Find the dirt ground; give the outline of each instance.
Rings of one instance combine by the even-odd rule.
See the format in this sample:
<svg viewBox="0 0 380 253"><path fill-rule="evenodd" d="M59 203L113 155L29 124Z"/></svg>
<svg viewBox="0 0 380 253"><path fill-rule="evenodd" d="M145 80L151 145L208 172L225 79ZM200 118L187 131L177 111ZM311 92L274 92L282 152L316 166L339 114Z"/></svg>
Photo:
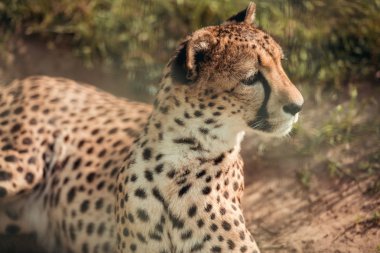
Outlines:
<svg viewBox="0 0 380 253"><path fill-rule="evenodd" d="M319 146L307 154L300 152L303 145L310 145L297 135L280 140L264 139L254 134L248 135L243 144L243 155L245 162L246 186L243 204L248 227L258 242L263 253L294 253L380 253L380 154L379 125L376 136L362 136L348 143L330 146ZM10 56L11 67L0 66L0 82L5 83L13 79L38 74L67 77L93 84L116 95L144 101L151 101L151 96L138 90L133 90L126 85L122 74L103 70L98 67L86 69L79 59L72 56L64 49L48 50L44 44L34 40L26 42L15 42L14 56ZM316 125L333 107L328 101L318 108L314 102L307 102L300 120L306 129ZM18 241L10 238L1 238L0 242L8 244L7 249L15 248L25 252L39 252L31 238L22 238ZM370 111L365 112L365 117L379 117L379 104L375 102ZM371 172L354 169L371 160ZM378 98L380 94L379 88L368 91L374 98ZM334 167L330 161L336 162L340 165ZM353 169L348 172L345 168Z"/></svg>

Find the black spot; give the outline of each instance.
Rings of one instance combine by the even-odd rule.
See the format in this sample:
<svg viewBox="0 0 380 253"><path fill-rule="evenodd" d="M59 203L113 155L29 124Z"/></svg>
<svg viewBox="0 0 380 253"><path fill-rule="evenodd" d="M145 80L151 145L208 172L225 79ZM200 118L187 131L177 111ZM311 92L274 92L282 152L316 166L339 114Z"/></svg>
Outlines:
<svg viewBox="0 0 380 253"><path fill-rule="evenodd" d="M214 246L211 248L211 252L221 252L221 248L218 246Z"/></svg>
<svg viewBox="0 0 380 253"><path fill-rule="evenodd" d="M161 164L159 164L154 168L156 169L154 169L157 174L160 174L163 170L163 166L165 165Z"/></svg>
<svg viewBox="0 0 380 253"><path fill-rule="evenodd" d="M23 144L26 145L31 145L32 143L32 142L31 138L27 137L25 137L22 141Z"/></svg>
<svg viewBox="0 0 380 253"><path fill-rule="evenodd" d="M241 252L243 253L247 251L247 246L242 246L240 249Z"/></svg>
<svg viewBox="0 0 380 253"><path fill-rule="evenodd" d="M177 144L184 144L195 145L196 141L196 139L195 138L185 137L183 138L174 139L173 142Z"/></svg>
<svg viewBox="0 0 380 253"><path fill-rule="evenodd" d="M67 202L70 203L72 202L76 195L76 187L73 187L68 191L67 196Z"/></svg>
<svg viewBox="0 0 380 253"><path fill-rule="evenodd" d="M35 94L31 96L30 95L30 99L36 99L40 97L40 95L39 94Z"/></svg>
<svg viewBox="0 0 380 253"><path fill-rule="evenodd" d="M84 213L88 210L89 206L89 202L90 204L89 200L85 200L81 203L80 210L83 214Z"/></svg>
<svg viewBox="0 0 380 253"><path fill-rule="evenodd" d="M210 212L212 209L212 205L211 204L207 204L204 210L207 212Z"/></svg>
<svg viewBox="0 0 380 253"><path fill-rule="evenodd" d="M143 159L146 160L150 160L152 153L151 149L149 148L145 148L143 151Z"/></svg>
<svg viewBox="0 0 380 253"><path fill-rule="evenodd" d="M181 234L181 239L183 240L187 240L191 238L192 236L192 230L188 230L186 231Z"/></svg>
<svg viewBox="0 0 380 253"><path fill-rule="evenodd" d="M136 234L139 241L143 243L147 243L146 238L140 233L138 233Z"/></svg>
<svg viewBox="0 0 380 253"><path fill-rule="evenodd" d="M215 159L214 160L214 165L217 165L222 162L225 156L223 152L222 154Z"/></svg>
<svg viewBox="0 0 380 253"><path fill-rule="evenodd" d="M163 154L158 154L156 157L156 161L159 161L163 156Z"/></svg>
<svg viewBox="0 0 380 253"><path fill-rule="evenodd" d="M140 220L144 222L148 222L149 220L149 216L145 210L139 208L138 210L137 208L137 216Z"/></svg>
<svg viewBox="0 0 380 253"><path fill-rule="evenodd" d="M197 222L197 226L200 228L204 226L204 221L201 219L200 218Z"/></svg>
<svg viewBox="0 0 380 253"><path fill-rule="evenodd" d="M210 118L205 120L205 124L212 124L217 122L213 119L211 118Z"/></svg>
<svg viewBox="0 0 380 253"><path fill-rule="evenodd" d="M177 118L175 118L174 121L180 126L184 126L185 124L183 121Z"/></svg>
<svg viewBox="0 0 380 253"><path fill-rule="evenodd" d="M136 174L132 174L131 179L132 182L135 182L137 179L138 178Z"/></svg>
<svg viewBox="0 0 380 253"><path fill-rule="evenodd" d="M25 176L25 181L30 184L32 184L34 180L34 174L30 172L28 172Z"/></svg>
<svg viewBox="0 0 380 253"><path fill-rule="evenodd" d="M181 188L178 193L178 196L181 197L188 192L188 191L191 187L192 186L190 182L189 184L186 185Z"/></svg>
<svg viewBox="0 0 380 253"><path fill-rule="evenodd" d="M229 223L225 221L222 222L222 227L227 231L228 231L232 228L231 227L230 223Z"/></svg>
<svg viewBox="0 0 380 253"><path fill-rule="evenodd" d="M92 172L88 174L86 178L86 180L88 183L92 183L96 176L96 173L94 172Z"/></svg>
<svg viewBox="0 0 380 253"><path fill-rule="evenodd" d="M134 218L133 214L129 213L127 216L128 220L132 223L134 223Z"/></svg>
<svg viewBox="0 0 380 253"><path fill-rule="evenodd" d="M100 151L98 155L99 158L104 157L106 154L107 150L105 149L104 149Z"/></svg>
<svg viewBox="0 0 380 253"><path fill-rule="evenodd" d="M210 226L210 229L214 232L218 230L218 226L214 223Z"/></svg>
<svg viewBox="0 0 380 253"><path fill-rule="evenodd" d="M139 135L139 133L135 130L131 128L127 128L122 130L125 131L129 136L133 138L137 138Z"/></svg>
<svg viewBox="0 0 380 253"><path fill-rule="evenodd" d="M196 245L195 243L193 247L192 245L191 252L197 252L202 250L204 245L202 244L204 243L196 243Z"/></svg>
<svg viewBox="0 0 380 253"><path fill-rule="evenodd" d="M150 232L149 234L149 238L150 238L156 241L162 241L162 239L160 235L159 234Z"/></svg>
<svg viewBox="0 0 380 253"><path fill-rule="evenodd" d="M5 117L9 115L11 113L9 112L11 111L7 110L5 111L4 111L0 113L0 117Z"/></svg>
<svg viewBox="0 0 380 253"><path fill-rule="evenodd" d="M204 134L205 135L209 133L209 130L206 128L200 127L199 129L200 133Z"/></svg>
<svg viewBox="0 0 380 253"><path fill-rule="evenodd" d="M4 159L6 162L16 162L17 160L16 156L12 155L7 155L9 156L5 156Z"/></svg>
<svg viewBox="0 0 380 253"><path fill-rule="evenodd" d="M102 208L104 203L104 202L103 198L99 198L95 203L95 208L98 210Z"/></svg>
<svg viewBox="0 0 380 253"><path fill-rule="evenodd" d="M2 151L6 151L14 149L14 148L11 144L7 144L2 147Z"/></svg>
<svg viewBox="0 0 380 253"><path fill-rule="evenodd" d="M105 185L105 181L102 181L98 183L96 187L97 190L99 190L103 189Z"/></svg>
<svg viewBox="0 0 380 253"><path fill-rule="evenodd" d="M228 246L229 249L232 250L235 248L235 244L232 240L228 240L227 242Z"/></svg>
<svg viewBox="0 0 380 253"><path fill-rule="evenodd" d="M110 159L105 162L107 163L104 163L103 168L105 170L109 168L109 165L110 167L113 161L114 160Z"/></svg>
<svg viewBox="0 0 380 253"><path fill-rule="evenodd" d="M34 157L30 157L27 162L29 163L27 164L35 164L36 162L36 158Z"/></svg>
<svg viewBox="0 0 380 253"><path fill-rule="evenodd" d="M104 223L101 223L98 228L97 233L99 236L102 236L104 232L106 229L106 227Z"/></svg>
<svg viewBox="0 0 380 253"><path fill-rule="evenodd" d="M194 116L196 117L200 117L204 115L203 114L201 111L197 110L194 112Z"/></svg>
<svg viewBox="0 0 380 253"><path fill-rule="evenodd" d="M176 171L173 169L168 172L167 173L167 177L173 179L176 174Z"/></svg>
<svg viewBox="0 0 380 253"><path fill-rule="evenodd" d="M126 226L123 230L123 235L126 237L130 236L129 235L129 230Z"/></svg>
<svg viewBox="0 0 380 253"><path fill-rule="evenodd" d="M141 188L139 188L135 190L135 196L140 197L138 198L145 199L147 196L145 190Z"/></svg>
<svg viewBox="0 0 380 253"><path fill-rule="evenodd" d="M8 180L12 178L12 174L6 171L2 170L0 170L0 181L3 181Z"/></svg>
<svg viewBox="0 0 380 253"><path fill-rule="evenodd" d="M188 216L191 218L195 216L197 212L197 207L196 205L192 205L188 210Z"/></svg>
<svg viewBox="0 0 380 253"><path fill-rule="evenodd" d="M94 229L94 224L93 223L89 223L87 226L86 231L88 235L91 235L93 233Z"/></svg>
<svg viewBox="0 0 380 253"><path fill-rule="evenodd" d="M98 134L100 130L99 129L95 129L90 133L93 135L94 135Z"/></svg>
<svg viewBox="0 0 380 253"><path fill-rule="evenodd" d="M202 193L205 195L207 195L211 192L211 188L208 186L207 186L202 189Z"/></svg>
<svg viewBox="0 0 380 253"><path fill-rule="evenodd" d="M80 167L81 163L81 158L78 158L73 164L72 170L76 170Z"/></svg>
<svg viewBox="0 0 380 253"><path fill-rule="evenodd" d="M117 132L118 130L118 128L114 128L110 129L108 133L111 134L113 134Z"/></svg>
<svg viewBox="0 0 380 253"><path fill-rule="evenodd" d="M16 124L11 128L10 132L13 133L17 132L21 129L21 125L20 124Z"/></svg>
<svg viewBox="0 0 380 253"><path fill-rule="evenodd" d="M153 180L153 173L149 170L145 170L144 174L147 181L152 182Z"/></svg>
<svg viewBox="0 0 380 253"><path fill-rule="evenodd" d="M202 177L206 174L206 170L201 170L203 171L198 172L196 175L197 178L201 178Z"/></svg>

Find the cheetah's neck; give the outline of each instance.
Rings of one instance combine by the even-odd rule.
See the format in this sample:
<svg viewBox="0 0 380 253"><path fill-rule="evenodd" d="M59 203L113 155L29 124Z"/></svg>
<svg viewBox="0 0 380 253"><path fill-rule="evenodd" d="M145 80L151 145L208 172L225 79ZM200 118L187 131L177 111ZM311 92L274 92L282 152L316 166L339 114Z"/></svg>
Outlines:
<svg viewBox="0 0 380 253"><path fill-rule="evenodd" d="M148 142L155 146L154 149L158 150L167 156L173 156L178 162L183 163L197 159L211 160L223 154L238 155L240 151L240 144L244 136L243 125L237 117L230 113L231 109L220 106L221 102L216 98L214 102L204 101L198 97L187 98L185 94L181 94L181 87L177 87L169 89L164 87L158 94L158 101L148 123L140 143Z"/></svg>

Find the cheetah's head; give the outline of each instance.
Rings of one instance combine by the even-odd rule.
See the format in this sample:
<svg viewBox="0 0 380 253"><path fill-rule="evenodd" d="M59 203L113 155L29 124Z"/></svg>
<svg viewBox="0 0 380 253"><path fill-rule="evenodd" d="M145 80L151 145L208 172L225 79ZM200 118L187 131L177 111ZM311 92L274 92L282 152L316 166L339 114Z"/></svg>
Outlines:
<svg viewBox="0 0 380 253"><path fill-rule="evenodd" d="M281 62L283 55L281 48L269 35L252 24L255 17L255 4L251 3L247 8L229 19L221 25L208 27L198 30L188 37L181 45L171 64L171 74L174 85L184 87L196 95L199 100L205 102L213 100L225 107L236 107L232 116L235 121L256 130L276 136L283 136L290 132L291 128L298 118L298 113L301 109L303 102L303 97L284 72ZM215 99L215 94L221 98L225 99Z"/></svg>

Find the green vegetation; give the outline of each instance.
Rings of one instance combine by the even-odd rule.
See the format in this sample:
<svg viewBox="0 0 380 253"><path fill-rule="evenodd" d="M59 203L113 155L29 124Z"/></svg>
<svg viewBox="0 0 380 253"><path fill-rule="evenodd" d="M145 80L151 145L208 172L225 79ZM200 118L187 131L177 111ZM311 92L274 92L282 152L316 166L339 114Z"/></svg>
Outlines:
<svg viewBox="0 0 380 253"><path fill-rule="evenodd" d="M142 78L152 84L159 78L162 68L173 52L179 39L197 28L207 25L218 24L247 5L247 1L210 0L198 1L172 0L141 1L133 0L80 0L76 1L64 0L55 1L49 0L26 1L22 0L1 0L0 5L0 43L0 56L5 49L4 44L13 36L36 36L55 44L68 43L75 54L84 59L89 66L98 58L109 67L119 67L125 71L129 80ZM265 29L280 41L288 58L286 65L293 80L306 80L311 83L320 85L332 83L337 85L352 79L360 79L372 76L380 67L380 25L380 4L380 0L352 1L338 0L334 1L320 0L307 1L281 0L257 1L257 24Z"/></svg>
<svg viewBox="0 0 380 253"><path fill-rule="evenodd" d="M313 172L308 168L303 168L303 169L296 172L296 175L297 179L301 184L301 185L307 189L311 188L310 187L311 180L313 175Z"/></svg>

